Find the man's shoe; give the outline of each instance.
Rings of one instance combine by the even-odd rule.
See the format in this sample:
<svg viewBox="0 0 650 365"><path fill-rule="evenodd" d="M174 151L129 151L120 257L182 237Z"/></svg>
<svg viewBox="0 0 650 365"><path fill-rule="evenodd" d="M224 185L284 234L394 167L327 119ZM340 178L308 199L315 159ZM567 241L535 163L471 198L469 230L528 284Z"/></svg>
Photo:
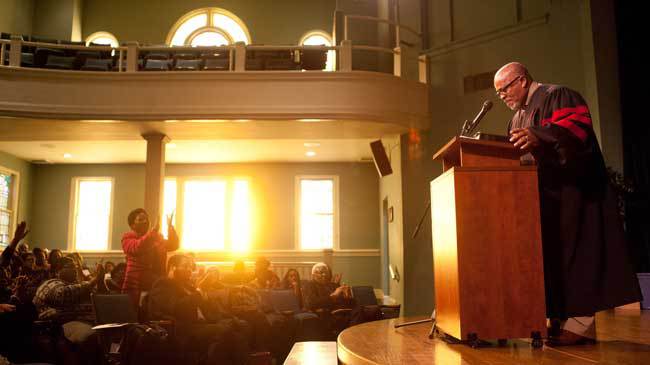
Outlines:
<svg viewBox="0 0 650 365"><path fill-rule="evenodd" d="M596 343L596 340L591 338L586 337L567 331L562 330L560 336L555 336L549 337L545 344L550 347L570 346L583 345L592 345Z"/></svg>

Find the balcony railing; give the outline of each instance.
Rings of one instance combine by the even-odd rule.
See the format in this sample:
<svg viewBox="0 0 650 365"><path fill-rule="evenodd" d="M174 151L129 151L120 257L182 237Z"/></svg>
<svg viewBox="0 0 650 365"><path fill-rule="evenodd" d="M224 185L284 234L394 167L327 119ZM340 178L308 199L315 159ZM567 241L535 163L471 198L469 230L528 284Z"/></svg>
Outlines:
<svg viewBox="0 0 650 365"><path fill-rule="evenodd" d="M353 72L352 62L353 50L367 50L394 54L394 76L405 77L403 65L418 58L419 74L412 78L427 84L427 60L425 56L418 56L399 47L393 49L362 45L355 45L349 40L343 40L339 46L315 46L309 45L295 46L249 45L240 42L233 45L214 47L143 46L135 42L130 42L118 47L90 45L78 45L24 41L21 36L12 35L10 40L0 38L0 65L12 67L28 67L73 70L126 72L153 71L185 71L192 70L237 72L254 71L281 71L324 70L328 52L332 51L336 53L335 72Z"/></svg>

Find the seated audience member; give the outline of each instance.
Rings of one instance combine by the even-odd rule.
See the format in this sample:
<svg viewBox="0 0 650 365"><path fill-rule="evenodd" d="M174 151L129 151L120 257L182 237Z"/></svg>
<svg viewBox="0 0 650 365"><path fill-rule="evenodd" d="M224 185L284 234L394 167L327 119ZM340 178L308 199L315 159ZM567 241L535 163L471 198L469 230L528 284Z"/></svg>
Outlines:
<svg viewBox="0 0 650 365"><path fill-rule="evenodd" d="M31 337L31 326L36 316L33 305L26 304L18 300L16 296L12 296L12 291L14 292L18 289L22 294L24 285L27 281L28 277L24 276L19 277L14 280L11 271L12 259L16 258L18 262L22 262L19 257L15 256L15 252L19 242L27 235L28 231L24 222L22 222L16 226L13 239L3 252L0 258L0 356L4 356L14 363L32 362L31 354L29 346Z"/></svg>
<svg viewBox="0 0 650 365"><path fill-rule="evenodd" d="M38 247L34 248L32 252L34 256L35 260L35 270L49 270L49 265L47 261L47 259L46 252L42 249Z"/></svg>
<svg viewBox="0 0 650 365"><path fill-rule="evenodd" d="M245 264L242 260L237 260L234 264L232 272L225 274L222 280L224 284L235 285L242 285L246 284L255 279L254 274L246 272Z"/></svg>
<svg viewBox="0 0 650 365"><path fill-rule="evenodd" d="M173 224L173 215L167 217L168 239L165 239L160 233L157 218L152 226L147 212L143 208L138 208L129 213L127 220L131 230L122 236L122 247L126 257L127 267L122 291L129 295L134 306L138 308L141 292L149 290L156 279L165 276L165 268L167 253L179 249L179 239Z"/></svg>
<svg viewBox="0 0 650 365"><path fill-rule="evenodd" d="M62 325L65 338L77 347L81 356L79 360L90 364L97 363L99 351L97 337L92 327L94 320L90 299L90 293L94 290L99 278L103 276L103 269L98 265L97 277L88 282L79 282L78 269L73 259L69 257L62 257L55 264L56 278L50 279L41 284L37 290L33 302L38 312L39 320L51 320Z"/></svg>
<svg viewBox="0 0 650 365"><path fill-rule="evenodd" d="M49 278L49 272L45 270L36 270L35 257L32 253L28 252L20 255L23 265L21 271L21 275L15 278L13 296L13 300L17 303L27 304L31 306L32 300L39 286Z"/></svg>
<svg viewBox="0 0 650 365"><path fill-rule="evenodd" d="M112 274L113 271L115 267L115 264L111 261L106 261L104 264L104 272L107 273Z"/></svg>
<svg viewBox="0 0 650 365"><path fill-rule="evenodd" d="M50 270L50 276L51 278L55 277L54 268L54 263L56 263L60 258L64 256L61 250L59 249L53 249L48 256L48 262Z"/></svg>
<svg viewBox="0 0 650 365"><path fill-rule="evenodd" d="M149 309L150 317L156 319L171 319L175 321L176 336L182 349L199 351L209 364L222 364L226 363L245 364L247 359L248 349L247 333L248 329L245 323L234 318L230 318L203 299L201 293L191 284L192 260L185 255L177 254L170 257L167 267L167 276L159 278L153 285L149 293Z"/></svg>
<svg viewBox="0 0 650 365"><path fill-rule="evenodd" d="M121 292L125 278L126 268L126 263L122 262L117 264L110 275L110 279L106 281L106 286L109 293L116 294L121 293Z"/></svg>
<svg viewBox="0 0 650 365"><path fill-rule="evenodd" d="M270 270L270 262L264 257L258 257L255 263L255 267L254 278L249 284L258 289L275 289L279 287L280 281L278 277L274 272Z"/></svg>
<svg viewBox="0 0 650 365"><path fill-rule="evenodd" d="M289 269L282 280L280 284L280 288L287 290L293 290L293 291L299 302L301 308L305 308L303 306L302 290L300 280L300 275L296 269Z"/></svg>
<svg viewBox="0 0 650 365"><path fill-rule="evenodd" d="M312 268L312 279L306 283L304 288L302 288L304 305L309 310L315 311L321 309L329 311L341 308L350 308L352 305L352 295L351 288L346 285L341 285L337 282L332 280L332 276L331 271L328 265L324 263L317 263Z"/></svg>
<svg viewBox="0 0 650 365"><path fill-rule="evenodd" d="M30 252L29 246L27 243L23 242L17 246L16 253L17 255L21 255L21 254Z"/></svg>

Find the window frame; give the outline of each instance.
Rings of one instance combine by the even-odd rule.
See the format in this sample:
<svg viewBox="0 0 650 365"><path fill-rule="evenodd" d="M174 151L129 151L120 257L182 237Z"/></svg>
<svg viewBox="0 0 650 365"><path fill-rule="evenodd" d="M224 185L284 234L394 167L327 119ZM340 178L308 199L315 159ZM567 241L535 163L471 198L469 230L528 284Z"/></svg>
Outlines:
<svg viewBox="0 0 650 365"><path fill-rule="evenodd" d="M336 251L340 250L340 209L339 205L340 199L340 190L339 175L295 175L294 191L295 211L294 228L294 250L305 252L314 252L326 250L332 250ZM301 212L302 196L301 181L304 180L333 180L333 186L333 236L332 248L326 248L306 249L302 247L301 236Z"/></svg>
<svg viewBox="0 0 650 365"><path fill-rule="evenodd" d="M115 191L115 178L111 176L76 176L71 178L71 187L68 232L68 238L67 251L87 252L107 252L112 251L111 246L112 242L113 226L114 201ZM80 182L85 181L107 181L107 180L111 182L111 190L109 214L107 247L102 250L81 250L76 247L76 233L77 223L76 219L78 207L79 189Z"/></svg>
<svg viewBox="0 0 650 365"><path fill-rule="evenodd" d="M86 46L89 46L95 39L100 38L108 38L112 39L115 43L115 46L111 45L110 46L114 48L119 47L120 44L118 40L112 33L104 31L99 31L91 34L85 38L85 42Z"/></svg>
<svg viewBox="0 0 650 365"><path fill-rule="evenodd" d="M322 36L323 38L327 39L331 47L333 44L333 37L327 32L323 30L318 29L314 29L307 32L302 35L300 39L298 45L303 46L305 41L310 37L315 36ZM326 67L321 71L326 71L330 72L332 71L336 71L337 63L337 58L334 50L328 50L327 53L327 61L331 61L330 68L326 63Z"/></svg>
<svg viewBox="0 0 650 365"><path fill-rule="evenodd" d="M184 46L189 46L193 38L202 33L213 31L225 35L227 39L234 41L231 35L223 29L215 25L213 14L221 14L233 20L243 31L247 39L244 43L248 44L252 44L253 41L248 28L241 18L240 18L230 11L217 7L205 7L190 11L179 18L174 24L169 31L165 41L167 45L172 46L172 41L179 28L188 20L200 14L207 14L207 24L199 28L193 30L184 40Z"/></svg>
<svg viewBox="0 0 650 365"><path fill-rule="evenodd" d="M12 169L0 165L0 173L11 175L13 176L11 185L10 190L10 195L9 197L10 201L9 205L10 209L6 209L10 214L9 233L9 241L6 245L1 243L0 242L0 247L6 247L11 241L13 237L17 223L18 206L20 185L20 173Z"/></svg>

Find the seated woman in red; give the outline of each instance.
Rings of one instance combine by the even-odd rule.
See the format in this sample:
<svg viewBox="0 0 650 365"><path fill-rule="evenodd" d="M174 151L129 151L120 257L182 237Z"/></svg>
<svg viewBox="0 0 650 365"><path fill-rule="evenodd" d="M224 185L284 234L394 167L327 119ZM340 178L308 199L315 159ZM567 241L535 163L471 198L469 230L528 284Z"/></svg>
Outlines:
<svg viewBox="0 0 650 365"><path fill-rule="evenodd" d="M128 221L131 231L125 233L122 237L122 247L125 254L127 264L122 292L129 295L134 305L138 308L141 292L149 290L156 279L165 275L167 252L174 251L179 248L179 238L172 224L173 220L173 214L167 217L168 239L164 238L159 232L160 228L156 218L153 228L150 229L150 222L148 213L141 207L128 214Z"/></svg>

